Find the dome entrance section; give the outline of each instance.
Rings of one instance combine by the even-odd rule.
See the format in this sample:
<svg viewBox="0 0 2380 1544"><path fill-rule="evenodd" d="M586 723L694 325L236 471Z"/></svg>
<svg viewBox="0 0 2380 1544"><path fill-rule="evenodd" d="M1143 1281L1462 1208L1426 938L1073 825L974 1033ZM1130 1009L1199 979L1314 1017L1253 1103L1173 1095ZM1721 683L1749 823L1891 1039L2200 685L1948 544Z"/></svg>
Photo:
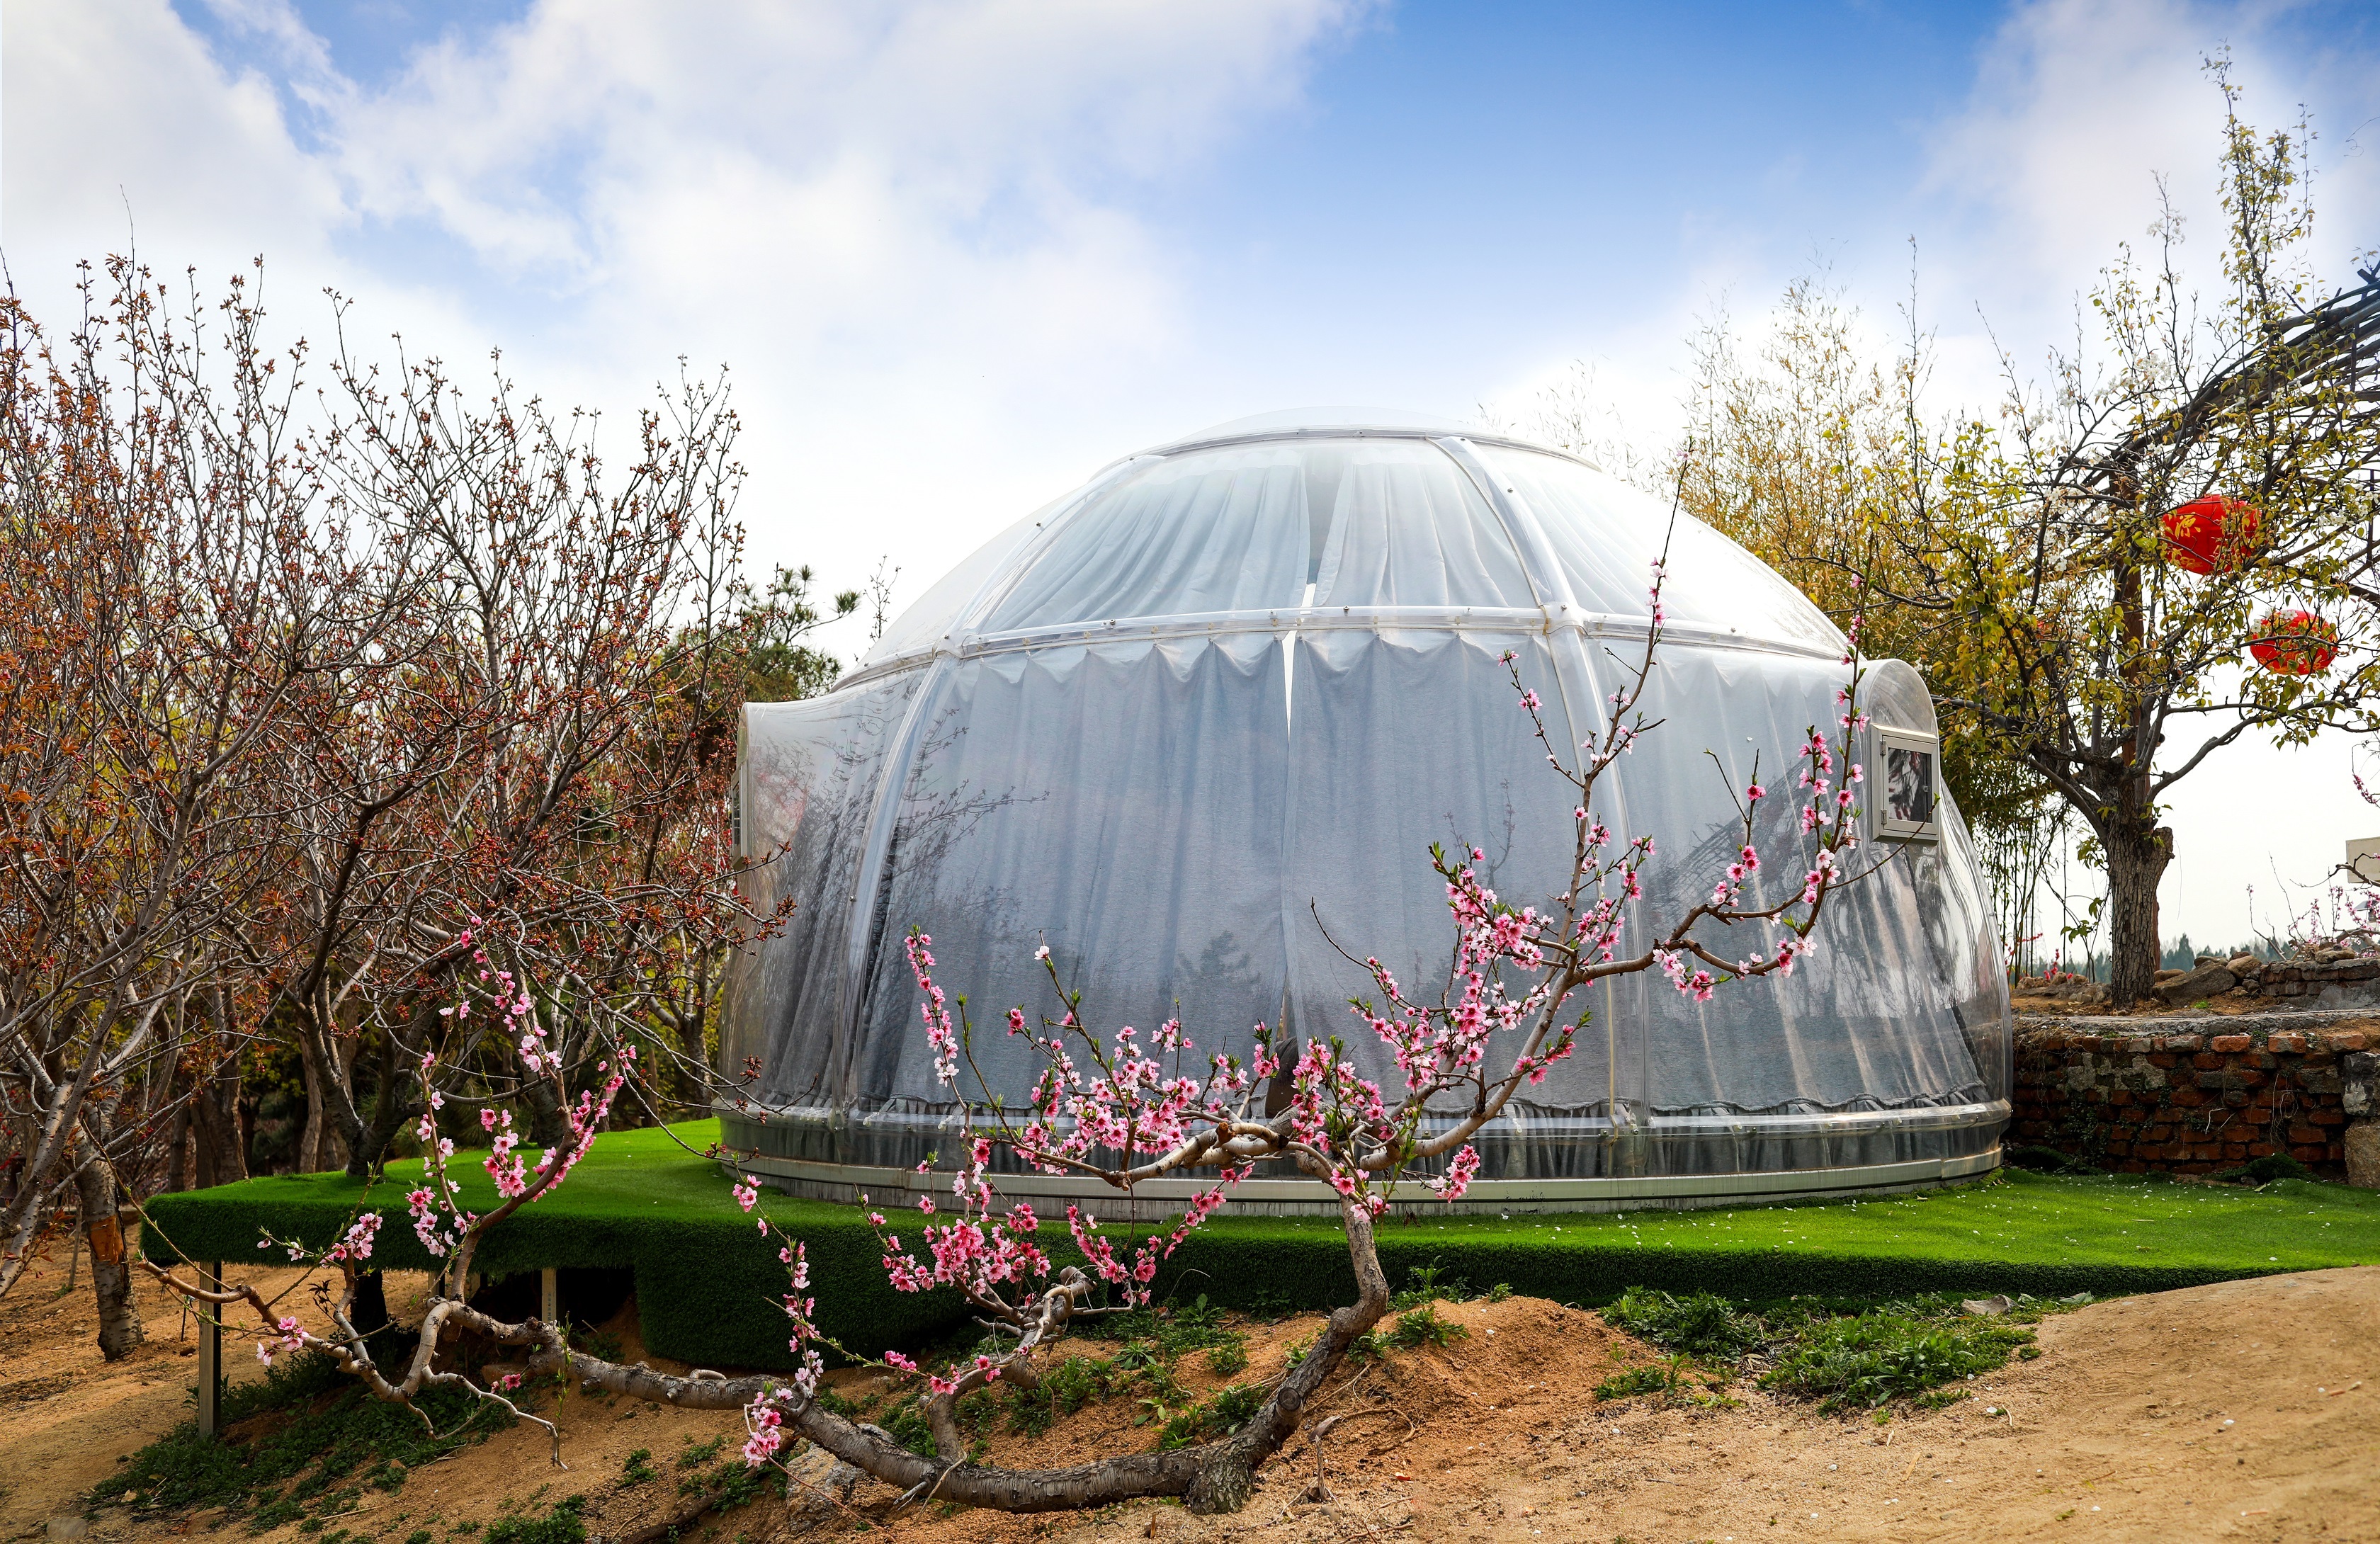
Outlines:
<svg viewBox="0 0 2380 1544"><path fill-rule="evenodd" d="M1099 1027L1181 1018L1202 1049L1247 1053L1258 1020L1378 1050L1346 1004L1370 983L1339 951L1380 957L1435 991L1452 936L1428 844L1478 845L1491 883L1514 903L1542 902L1567 876L1570 802L1513 703L1500 658L1513 651L1558 731L1582 741L1644 644L1646 575L1670 521L1663 504L1555 452L1426 427L1299 427L1265 419L1240 437L1131 457L998 537L899 618L862 668L824 699L747 709L739 792L741 841L761 865L760 899L795 901L793 924L732 966L722 1037L727 1065L760 1065L745 1108L722 1110L729 1142L790 1188L837 1198L942 1182L908 1173L959 1137L950 1095L935 1082L901 941L913 925L933 934L941 980L966 995L980 1026L976 1055L995 1093L1022 1103L1037 1068L996 1027L1009 1007L1057 1011L1034 950L1047 944ZM1792 976L1746 983L1698 1007L1647 974L1599 983L1580 1050L1482 1138L1478 1206L1698 1204L1934 1182L1990 1167L2007 1115L2011 1022L1985 895L1954 809L1937 841L1896 845L1880 872L1829 903L1818 954ZM1681 517L1648 712L1663 720L1606 784L1614 831L1656 837L1646 917L1706 879L1735 818L1711 754L1742 784L1832 716L1841 638L1787 582L1717 533ZM1934 711L1914 670L1878 662L1864 688L1878 722L1930 734ZM1244 1201L1327 1209L1327 1194L1287 1173L1248 1181ZM1016 1174L1004 1188L1071 1194L1075 1181Z"/></svg>

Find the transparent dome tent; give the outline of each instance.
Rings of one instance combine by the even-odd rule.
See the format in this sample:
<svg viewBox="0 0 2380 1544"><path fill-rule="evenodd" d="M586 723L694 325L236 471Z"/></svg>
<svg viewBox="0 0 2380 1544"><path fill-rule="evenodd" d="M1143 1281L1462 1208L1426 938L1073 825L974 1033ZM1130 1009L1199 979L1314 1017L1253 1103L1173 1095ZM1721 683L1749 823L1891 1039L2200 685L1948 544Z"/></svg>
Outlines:
<svg viewBox="0 0 2380 1544"><path fill-rule="evenodd" d="M1670 523L1666 504L1560 452L1408 414L1317 409L1236 421L1122 460L997 535L922 595L831 694L745 710L737 818L759 905L795 902L789 925L732 963L722 1026L722 1065L759 1069L742 1102L722 1105L723 1141L779 1185L832 1198L948 1184L914 1170L958 1149L958 1115L934 1072L902 942L912 926L930 932L945 989L966 994L980 1027L975 1053L995 1093L1021 1104L1038 1067L999 1020L1055 1010L1035 948L1046 942L1100 1030L1179 1017L1201 1050L1248 1054L1258 1020L1387 1057L1346 1004L1370 984L1332 942L1434 991L1448 973L1452 926L1427 851L1433 841L1482 848L1488 881L1513 904L1544 903L1567 879L1573 798L1544 760L1499 661L1512 650L1556 733L1585 741L1644 646L1648 571ZM1876 845L1889 863L1827 905L1816 953L1791 976L1735 984L1696 1005L1653 971L1596 984L1578 1050L1478 1138L1483 1165L1467 1204L1487 1208L1683 1205L1928 1184L1993 1167L2009 1112L2012 1022L1987 895L1963 825L1945 799L1935 839ZM1843 641L1835 626L1783 578L1712 529L1679 517L1647 713L1665 722L1616 766L1598 795L1614 833L1657 838L1631 937L1708 893L1739 829L1714 754L1739 785L1791 757L1809 724L1832 723ZM1933 704L1913 668L1873 661L1863 691L1877 725L1933 734ZM1329 1192L1285 1167L1245 1183L1242 1200L1283 1208L1326 1207ZM1003 1185L1016 1195L1112 1197L1098 1181L1019 1173ZM1760 839L1771 854L1801 851L1790 800L1766 800ZM1160 1181L1143 1194L1175 1199L1196 1182Z"/></svg>

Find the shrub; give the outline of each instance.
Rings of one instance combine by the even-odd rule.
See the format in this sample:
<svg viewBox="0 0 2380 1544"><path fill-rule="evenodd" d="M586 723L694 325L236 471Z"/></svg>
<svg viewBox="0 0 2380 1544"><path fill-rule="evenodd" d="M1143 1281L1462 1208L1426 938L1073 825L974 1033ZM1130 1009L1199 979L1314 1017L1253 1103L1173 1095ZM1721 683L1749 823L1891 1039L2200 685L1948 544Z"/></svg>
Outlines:
<svg viewBox="0 0 2380 1544"><path fill-rule="evenodd" d="M1673 1366L1663 1362L1630 1368L1597 1384L1592 1392L1597 1401L1608 1401L1670 1392L1679 1386L1678 1373Z"/></svg>
<svg viewBox="0 0 2380 1544"><path fill-rule="evenodd" d="M2288 1154L2276 1152L2255 1159L2238 1168L2213 1174L2208 1177L2218 1182L2240 1183L2261 1185L2286 1179L2317 1182L2319 1177L2304 1164Z"/></svg>
<svg viewBox="0 0 2380 1544"><path fill-rule="evenodd" d="M1828 1319L1811 1326L1760 1379L1762 1386L1820 1401L1822 1409L1830 1412L1852 1406L1878 1406L1896 1397L1912 1397L1949 1382L2005 1366L2013 1348L2032 1342L2031 1331L1997 1324L1964 1331L1947 1324L1881 1312L1860 1317Z"/></svg>
<svg viewBox="0 0 2380 1544"><path fill-rule="evenodd" d="M1389 1335L1390 1342L1400 1348L1414 1349L1426 1345L1440 1347L1469 1335L1468 1329L1439 1317L1433 1303L1425 1301L1422 1305L1400 1315Z"/></svg>
<svg viewBox="0 0 2380 1544"><path fill-rule="evenodd" d="M1390 1310L1403 1310L1437 1300L1454 1301L1465 1300L1471 1295L1466 1283L1459 1278L1452 1278L1441 1283L1439 1280L1443 1269L1439 1261L1435 1258L1427 1266L1413 1266L1407 1270L1411 1284L1406 1290L1391 1295Z"/></svg>
<svg viewBox="0 0 2380 1544"><path fill-rule="evenodd" d="M1687 1356L1737 1357L1759 1348L1764 1341L1759 1320L1738 1310L1728 1299L1709 1293L1696 1293L1681 1299L1664 1292L1632 1288L1603 1312L1606 1320L1663 1349Z"/></svg>
<svg viewBox="0 0 2380 1544"><path fill-rule="evenodd" d="M583 1516L585 1497L575 1494L555 1504L544 1517L533 1519L517 1514L505 1516L487 1526L484 1544L585 1544L588 1535Z"/></svg>
<svg viewBox="0 0 2380 1544"><path fill-rule="evenodd" d="M1261 1385L1231 1385L1215 1392L1209 1399L1172 1417L1165 1425L1160 1439L1160 1448L1168 1450L1232 1434L1261 1409L1267 1391Z"/></svg>

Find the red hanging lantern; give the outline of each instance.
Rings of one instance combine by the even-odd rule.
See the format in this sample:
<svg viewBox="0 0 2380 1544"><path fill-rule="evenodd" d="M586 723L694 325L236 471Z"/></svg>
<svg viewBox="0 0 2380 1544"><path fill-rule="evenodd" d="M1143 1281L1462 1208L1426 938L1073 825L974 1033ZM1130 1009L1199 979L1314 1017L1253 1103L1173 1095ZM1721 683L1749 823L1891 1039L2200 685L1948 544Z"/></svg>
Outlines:
<svg viewBox="0 0 2380 1544"><path fill-rule="evenodd" d="M2201 575L2243 566L2253 551L2262 512L2244 501L2211 493L2167 512L2160 520L2170 560L2187 571Z"/></svg>
<svg viewBox="0 0 2380 1544"><path fill-rule="evenodd" d="M2269 613L2257 622L2249 652L2263 668L2280 674L2304 676L2326 672L2337 655L2338 628L2315 614L2301 610Z"/></svg>

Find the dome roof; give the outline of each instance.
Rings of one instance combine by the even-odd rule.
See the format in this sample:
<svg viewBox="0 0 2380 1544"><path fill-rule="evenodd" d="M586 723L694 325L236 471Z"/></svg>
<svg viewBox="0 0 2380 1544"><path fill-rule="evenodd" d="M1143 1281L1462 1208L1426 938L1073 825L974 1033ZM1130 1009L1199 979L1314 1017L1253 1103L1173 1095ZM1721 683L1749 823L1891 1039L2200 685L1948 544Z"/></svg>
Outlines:
<svg viewBox="0 0 2380 1544"><path fill-rule="evenodd" d="M1092 625L1142 633L1192 618L1202 632L1244 626L1274 631L1284 613L1314 606L1349 615L1456 610L1546 615L1570 623L1645 617L1649 567L1667 544L1671 559L1665 613L1682 629L1838 655L1842 637L1805 597L1732 542L1657 498L1565 454L1418 415L1380 409L1311 408L1239 419L1111 465L1085 487L1011 526L963 561L892 623L863 663L863 676L955 648L963 632L979 648L997 638Z"/></svg>
<svg viewBox="0 0 2380 1544"><path fill-rule="evenodd" d="M934 1080L900 942L912 927L930 933L943 980L992 1017L1053 1006L1034 948L1046 942L1096 1024L1151 1026L1178 1014L1202 1049L1245 1054L1257 1021L1369 1042L1345 1014L1367 983L1340 951L1382 958L1425 992L1447 972L1449 918L1427 854L1431 842L1482 847L1490 883L1519 905L1567 884L1572 800L1514 702L1510 668L1544 699L1548 732L1584 741L1645 653L1648 574L1667 545L1666 623L1644 702L1658 725L1598 790L1614 831L1658 840L1632 930L1681 914L1732 856L1742 827L1725 784L1779 773L1808 725L1834 722L1843 639L1805 597L1732 542L1657 498L1559 452L1400 412L1312 408L1234 421L1125 458L987 541L899 616L856 672L822 699L747 708L737 810L759 904L795 903L787 930L737 959L726 999L722 1053L758 1059L765 1124L731 1113L730 1142L798 1164L910 1166L945 1142L950 1097ZM1742 1175L1816 1171L1905 1180L1986 1166L2006 1114L2010 1024L1989 906L1955 810L1944 801L1936 840L1912 843L1828 907L1814 960L1695 1006L1652 975L1617 978L1596 989L1594 1032L1482 1146L1489 1185L1618 1182L1621 1174L1720 1175L1718 1194L1762 1188ZM1878 723L1930 735L1934 709L1913 669L1878 662L1862 693ZM1798 882L1802 838L1783 800L1765 801L1758 835L1781 882ZM995 1088L1021 1099L1035 1068L1002 1034L975 1045Z"/></svg>
<svg viewBox="0 0 2380 1544"><path fill-rule="evenodd" d="M1223 422L1154 448L1160 452L1234 440L1330 433L1356 435L1391 433L1459 436L1475 431L1456 421L1402 409L1356 407L1318 407L1269 411Z"/></svg>

